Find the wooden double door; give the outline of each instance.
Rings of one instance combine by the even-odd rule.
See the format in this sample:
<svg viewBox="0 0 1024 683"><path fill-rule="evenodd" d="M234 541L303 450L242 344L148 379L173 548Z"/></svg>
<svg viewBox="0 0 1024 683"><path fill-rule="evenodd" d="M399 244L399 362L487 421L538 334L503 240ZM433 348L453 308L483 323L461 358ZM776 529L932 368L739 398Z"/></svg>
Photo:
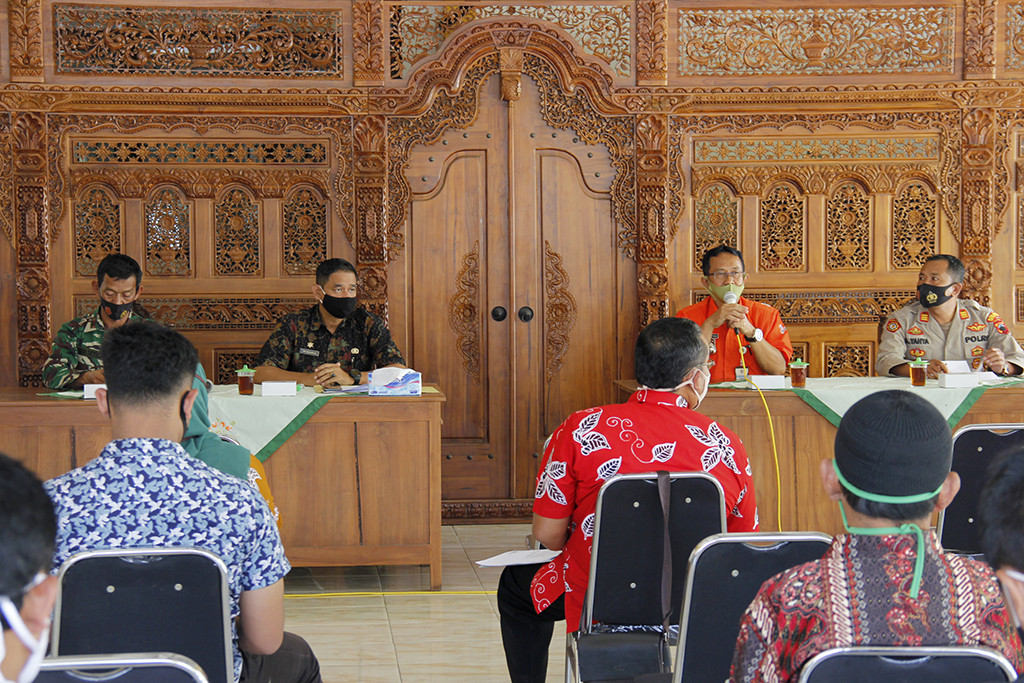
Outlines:
<svg viewBox="0 0 1024 683"><path fill-rule="evenodd" d="M406 320L410 360L426 381L439 382L446 395L442 434L442 491L444 500L527 498L531 496L545 438L573 411L610 401L612 380L632 376L632 351L638 324L636 264L619 249L611 198L613 172L608 150L603 144L586 144L576 130L553 127L543 120L542 91L530 78L523 78L521 98L508 102L501 100L497 74L480 85L477 117L469 127L450 129L438 140L411 148L406 178L412 193L405 234L406 248L388 276L393 300L416 303L392 316Z"/></svg>

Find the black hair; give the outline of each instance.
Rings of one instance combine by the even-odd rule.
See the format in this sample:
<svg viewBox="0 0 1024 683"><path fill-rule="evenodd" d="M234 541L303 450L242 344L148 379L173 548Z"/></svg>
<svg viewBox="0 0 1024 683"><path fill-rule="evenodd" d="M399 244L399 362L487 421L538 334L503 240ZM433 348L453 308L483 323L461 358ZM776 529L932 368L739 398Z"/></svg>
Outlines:
<svg viewBox="0 0 1024 683"><path fill-rule="evenodd" d="M693 321L685 318L669 317L650 323L640 333L637 339L635 349L635 372L637 383L652 388L668 388L677 386L690 371L706 360L708 351L707 346L701 335L700 327Z"/></svg>
<svg viewBox="0 0 1024 683"><path fill-rule="evenodd" d="M892 520L898 522L908 522L920 519L931 514L937 502L938 494L928 500L914 503L887 503L872 501L861 497L850 491L844 485L842 489L844 497L851 508L861 514L874 518Z"/></svg>
<svg viewBox="0 0 1024 683"><path fill-rule="evenodd" d="M316 284L323 288L327 283L331 275L338 271L349 272L356 276L356 269L349 261L339 258L332 258L324 261L316 268Z"/></svg>
<svg viewBox="0 0 1024 683"><path fill-rule="evenodd" d="M979 498L979 515L981 523L981 549L990 565L997 569L1005 565L1024 572L1024 449L1016 448L995 459L989 470L988 481Z"/></svg>
<svg viewBox="0 0 1024 683"><path fill-rule="evenodd" d="M151 321L139 321L112 329L106 333L101 349L105 378L111 402L116 404L133 403L150 403L181 394L190 386L198 361L198 355L192 343L178 332Z"/></svg>
<svg viewBox="0 0 1024 683"><path fill-rule="evenodd" d="M38 478L21 463L0 452L0 595L10 598L17 608L21 607L23 589L41 571L49 571L53 560L56 528L56 522L53 504Z"/></svg>
<svg viewBox="0 0 1024 683"><path fill-rule="evenodd" d="M102 288L104 277L108 277L117 280L126 280L131 277L135 277L136 292L142 281L142 271L138 263L132 257L119 253L111 253L102 259L97 268L97 286Z"/></svg>
<svg viewBox="0 0 1024 683"><path fill-rule="evenodd" d="M965 278L966 270L964 265L960 259L955 256L947 254L935 254L925 259L922 264L935 261L945 261L947 264L947 271L950 276L953 283L963 283Z"/></svg>
<svg viewBox="0 0 1024 683"><path fill-rule="evenodd" d="M741 266L745 269L745 264L742 253L737 249L728 245L722 244L705 252L702 258L702 272L705 277L710 275L710 262L713 258L723 254L730 254L738 257L741 262Z"/></svg>

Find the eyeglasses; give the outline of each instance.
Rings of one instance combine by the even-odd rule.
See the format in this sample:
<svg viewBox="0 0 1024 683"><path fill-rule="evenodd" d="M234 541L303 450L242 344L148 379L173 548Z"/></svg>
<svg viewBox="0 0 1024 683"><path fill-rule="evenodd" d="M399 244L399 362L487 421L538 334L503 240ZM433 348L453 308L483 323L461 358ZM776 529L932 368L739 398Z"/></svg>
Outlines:
<svg viewBox="0 0 1024 683"><path fill-rule="evenodd" d="M740 283L744 282L747 277L747 273L740 271L716 271L707 276L709 280L717 284L723 284L728 281Z"/></svg>

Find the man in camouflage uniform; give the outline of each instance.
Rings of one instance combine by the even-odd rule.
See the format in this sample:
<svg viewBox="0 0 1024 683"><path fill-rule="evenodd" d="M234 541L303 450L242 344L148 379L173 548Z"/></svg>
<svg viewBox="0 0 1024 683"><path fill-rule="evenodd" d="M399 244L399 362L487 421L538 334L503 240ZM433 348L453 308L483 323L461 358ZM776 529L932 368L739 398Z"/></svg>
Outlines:
<svg viewBox="0 0 1024 683"><path fill-rule="evenodd" d="M272 381L296 381L308 385L319 385L329 388L364 383L369 379L362 374L372 369L388 366L404 366L404 360L383 321L376 315L359 306L356 296L357 278L354 266L346 260L334 258L325 261L318 266L312 292L318 303L309 309L290 314L282 318L261 350L256 361L255 382Z"/></svg>
<svg viewBox="0 0 1024 683"><path fill-rule="evenodd" d="M49 357L43 366L42 375L44 383L52 389L76 389L90 383L105 383L100 352L100 347L107 330L118 327L131 320L139 320L143 317L134 310L135 302L142 291L142 272L138 263L129 256L121 254L109 254L99 263L93 289L99 298L99 305L95 311L65 323L58 332Z"/></svg>
<svg viewBox="0 0 1024 683"><path fill-rule="evenodd" d="M927 376L933 378L949 370L944 361L965 359L972 369L983 368L1002 375L1020 375L1024 366L1024 352L998 314L972 300L957 298L963 288L965 269L961 261L953 255L938 254L928 258L921 266L918 285L919 300L896 311L889 316L882 330L876 369L878 375L909 375L909 361L916 359L928 360Z"/></svg>

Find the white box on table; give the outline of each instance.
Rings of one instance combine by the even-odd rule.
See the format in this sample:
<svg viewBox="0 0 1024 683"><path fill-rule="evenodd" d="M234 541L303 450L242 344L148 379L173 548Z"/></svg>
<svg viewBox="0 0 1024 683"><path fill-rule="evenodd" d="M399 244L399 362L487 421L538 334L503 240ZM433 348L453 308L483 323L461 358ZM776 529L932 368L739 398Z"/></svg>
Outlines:
<svg viewBox="0 0 1024 683"><path fill-rule="evenodd" d="M100 388L105 389L107 388L105 383L88 383L83 385L83 399L95 399L96 390Z"/></svg>
<svg viewBox="0 0 1024 683"><path fill-rule="evenodd" d="M979 385L979 375L976 373L940 373L938 377L938 386L945 388L962 388L975 387Z"/></svg>
<svg viewBox="0 0 1024 683"><path fill-rule="evenodd" d="M786 389L786 375L753 375L748 377L747 381L762 389Z"/></svg>
<svg viewBox="0 0 1024 683"><path fill-rule="evenodd" d="M297 396L297 383L293 381L264 381L262 384L262 396Z"/></svg>

